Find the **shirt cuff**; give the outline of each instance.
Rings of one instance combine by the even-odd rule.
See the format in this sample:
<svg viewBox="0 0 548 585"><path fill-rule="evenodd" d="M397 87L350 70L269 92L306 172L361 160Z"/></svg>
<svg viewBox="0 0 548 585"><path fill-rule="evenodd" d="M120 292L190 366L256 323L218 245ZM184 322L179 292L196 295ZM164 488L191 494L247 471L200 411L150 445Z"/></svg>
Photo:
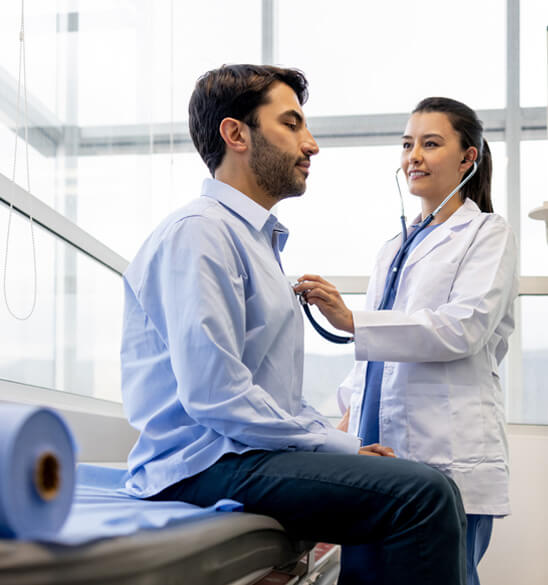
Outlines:
<svg viewBox="0 0 548 585"><path fill-rule="evenodd" d="M325 443L316 449L319 452L346 453L358 454L361 444L361 440L357 437L348 433L329 427L327 429L327 434Z"/></svg>

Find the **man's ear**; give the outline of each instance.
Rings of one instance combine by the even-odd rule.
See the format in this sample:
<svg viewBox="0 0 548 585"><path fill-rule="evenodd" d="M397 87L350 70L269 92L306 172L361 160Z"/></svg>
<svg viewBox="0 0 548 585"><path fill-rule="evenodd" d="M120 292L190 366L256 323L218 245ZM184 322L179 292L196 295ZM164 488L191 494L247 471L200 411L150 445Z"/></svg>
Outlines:
<svg viewBox="0 0 548 585"><path fill-rule="evenodd" d="M219 129L221 136L225 143L227 148L236 152L241 153L245 152L249 146L250 135L248 126L243 122L234 118L227 117L221 121Z"/></svg>

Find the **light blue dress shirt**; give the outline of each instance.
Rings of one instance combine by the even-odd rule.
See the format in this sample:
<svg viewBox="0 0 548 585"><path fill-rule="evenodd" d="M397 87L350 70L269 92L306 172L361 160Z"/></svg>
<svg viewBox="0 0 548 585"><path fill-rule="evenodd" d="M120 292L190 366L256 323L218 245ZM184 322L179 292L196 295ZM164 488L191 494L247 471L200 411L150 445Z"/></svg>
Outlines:
<svg viewBox="0 0 548 585"><path fill-rule="evenodd" d="M240 192L218 180L206 179L201 197L167 217L147 239L124 274L125 304L121 355L123 401L128 420L141 433L128 458L129 478L125 486L133 495L148 497L177 482L207 469L226 453L242 453L251 449L324 451L358 453L359 439L333 428L325 418L302 399L303 323L298 302L280 264L278 256L289 234L271 213Z"/></svg>

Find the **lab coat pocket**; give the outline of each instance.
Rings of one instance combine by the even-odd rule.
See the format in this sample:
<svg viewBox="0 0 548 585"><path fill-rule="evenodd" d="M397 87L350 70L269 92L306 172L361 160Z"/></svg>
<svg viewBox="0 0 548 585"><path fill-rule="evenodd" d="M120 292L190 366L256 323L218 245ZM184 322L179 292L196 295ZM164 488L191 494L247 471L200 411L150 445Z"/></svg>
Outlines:
<svg viewBox="0 0 548 585"><path fill-rule="evenodd" d="M499 376L496 371L492 371L491 374L492 385L487 385L482 386L482 417L484 432L484 455L491 461L506 462L508 448L505 436L505 414L503 393Z"/></svg>
<svg viewBox="0 0 548 585"><path fill-rule="evenodd" d="M442 262L428 259L424 261L419 261L409 267L403 276L404 282L412 282L412 287L407 288L402 281L399 293L408 311L418 310L425 308L435 310L441 305L448 302L457 269L457 264L452 262Z"/></svg>
<svg viewBox="0 0 548 585"><path fill-rule="evenodd" d="M450 434L451 424L451 411L449 397L449 386L440 384L408 384L406 395L409 428L408 433L410 458L438 467L444 468L450 465L452 461L452 455Z"/></svg>
<svg viewBox="0 0 548 585"><path fill-rule="evenodd" d="M447 432L451 434L453 458L455 464L465 467L471 467L481 461L484 455L484 419L482 411L482 403L480 387L476 385L453 385L452 389L451 410L451 425Z"/></svg>

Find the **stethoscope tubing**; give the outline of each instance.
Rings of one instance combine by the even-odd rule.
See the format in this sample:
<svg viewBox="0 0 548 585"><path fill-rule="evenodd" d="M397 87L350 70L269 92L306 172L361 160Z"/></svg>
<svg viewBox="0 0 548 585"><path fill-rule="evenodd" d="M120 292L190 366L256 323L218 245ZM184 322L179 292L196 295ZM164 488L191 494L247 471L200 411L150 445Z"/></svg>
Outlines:
<svg viewBox="0 0 548 585"><path fill-rule="evenodd" d="M403 199L398 179L398 172L402 169L398 168L396 171L395 177L401 201L402 244L398 252L394 261L388 284L385 289L382 299L377 310L384 310L388 302L389 295L399 272L402 266L405 255L414 240L433 220L445 205L472 177L477 172L478 166L476 161L473 161L472 171L463 179L440 204L440 205L421 222L409 236L407 234L406 220ZM354 337L336 335L328 331L318 324L312 315L309 307L304 296L300 293L299 299L305 313L309 321L315 330L323 337L330 342L338 344L346 344L354 342Z"/></svg>
<svg viewBox="0 0 548 585"><path fill-rule="evenodd" d="M354 342L354 337L342 336L337 335L330 332L325 329L316 321L312 315L309 307L305 299L300 294L299 298L304 311L310 323L316 331L318 333L327 340L333 343L338 344L346 344Z"/></svg>
<svg viewBox="0 0 548 585"><path fill-rule="evenodd" d="M386 308L392 287L402 266L406 253L414 240L433 220L447 203L472 177L477 171L478 166L476 161L473 161L473 166L471 171L447 196L434 211L429 214L415 229L408 237L405 219L405 215L402 197L398 179L398 172L402 169L398 169L395 176L401 201L402 211L401 222L402 220L402 244L395 258L389 279L389 282L385 289L382 299L377 310L383 310Z"/></svg>

